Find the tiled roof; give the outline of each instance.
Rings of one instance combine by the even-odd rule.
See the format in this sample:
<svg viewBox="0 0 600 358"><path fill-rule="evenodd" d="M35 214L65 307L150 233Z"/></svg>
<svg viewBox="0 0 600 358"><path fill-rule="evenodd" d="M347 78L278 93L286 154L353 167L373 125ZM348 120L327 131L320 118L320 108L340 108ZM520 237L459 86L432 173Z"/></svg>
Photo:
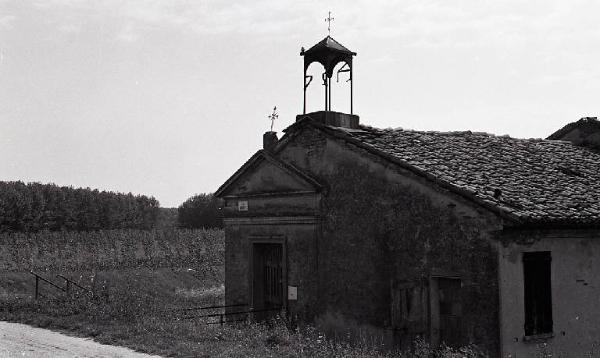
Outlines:
<svg viewBox="0 0 600 358"><path fill-rule="evenodd" d="M347 130L342 128L326 127L341 137L352 141L385 156L430 179L465 195L485 206L523 223L530 224L584 225L600 225L600 154L564 141L536 139L517 139L506 136L497 136L484 133L462 132L427 132L407 130L379 129L363 126L358 130Z"/></svg>

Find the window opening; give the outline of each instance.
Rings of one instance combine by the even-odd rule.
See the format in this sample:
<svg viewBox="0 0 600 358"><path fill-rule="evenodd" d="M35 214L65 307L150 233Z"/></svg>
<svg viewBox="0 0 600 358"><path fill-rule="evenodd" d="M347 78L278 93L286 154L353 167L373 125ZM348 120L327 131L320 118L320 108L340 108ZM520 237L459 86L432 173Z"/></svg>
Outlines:
<svg viewBox="0 0 600 358"><path fill-rule="evenodd" d="M525 314L525 335L528 336L551 333L553 328L552 315L551 286L551 252L529 252L523 254Z"/></svg>

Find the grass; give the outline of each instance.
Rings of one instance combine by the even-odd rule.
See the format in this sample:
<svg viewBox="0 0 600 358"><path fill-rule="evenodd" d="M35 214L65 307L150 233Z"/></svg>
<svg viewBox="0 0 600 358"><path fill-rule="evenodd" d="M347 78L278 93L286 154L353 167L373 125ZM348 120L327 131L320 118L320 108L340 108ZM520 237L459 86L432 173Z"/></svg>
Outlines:
<svg viewBox="0 0 600 358"><path fill-rule="evenodd" d="M188 281L187 272L142 272L130 273L138 277L137 284L133 284L126 280L120 281L119 285L128 283L129 292L136 292L135 296L130 295L108 296L108 300L67 299L63 298L36 301L29 297L1 297L0 319L25 323L40 327L58 330L74 335L90 337L101 343L124 346L143 352L169 357L434 357L433 352L422 342L418 342L411 353L394 352L367 339L355 339L353 343L339 339L335 340L329 339L312 327L290 329L283 319L275 319L266 324L207 325L204 319L184 319L183 307L204 306L222 302L223 285L207 286L204 290ZM456 356L457 351L447 350L438 357L480 357L475 349L469 349ZM140 278L147 278L151 275L158 279L158 283L142 285ZM159 296L151 294L154 290L153 285L165 288ZM175 283L174 274L185 276ZM113 283L113 290L121 286Z"/></svg>
<svg viewBox="0 0 600 358"><path fill-rule="evenodd" d="M147 352L167 356L188 357L201 356L205 352L212 356L218 353L218 344L198 344L198 340L219 343L209 338L214 335L213 328L198 320L181 319L184 315L182 308L213 305L223 303L224 287L219 280L200 280L187 270L155 269L129 269L97 272L96 279L98 298L92 299L82 296L78 298L68 298L56 290L44 287L43 292L48 296L57 296L36 301L31 294L22 293L13 295L5 293L0 296L0 319L25 323L45 328L57 329L81 336L91 337L102 343L126 346L142 352ZM15 282L21 281L18 274L12 272L10 281ZM29 292L32 288L33 276L22 276L30 282ZM79 272L80 276L89 277L88 273Z"/></svg>

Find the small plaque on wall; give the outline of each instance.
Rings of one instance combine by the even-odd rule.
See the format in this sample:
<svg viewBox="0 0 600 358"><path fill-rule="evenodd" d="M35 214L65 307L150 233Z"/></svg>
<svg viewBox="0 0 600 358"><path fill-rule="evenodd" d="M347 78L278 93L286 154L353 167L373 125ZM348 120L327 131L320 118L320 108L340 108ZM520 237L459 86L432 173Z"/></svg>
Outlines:
<svg viewBox="0 0 600 358"><path fill-rule="evenodd" d="M288 300L297 300L297 287L295 286L288 286Z"/></svg>
<svg viewBox="0 0 600 358"><path fill-rule="evenodd" d="M248 201L238 201L238 211L248 211Z"/></svg>

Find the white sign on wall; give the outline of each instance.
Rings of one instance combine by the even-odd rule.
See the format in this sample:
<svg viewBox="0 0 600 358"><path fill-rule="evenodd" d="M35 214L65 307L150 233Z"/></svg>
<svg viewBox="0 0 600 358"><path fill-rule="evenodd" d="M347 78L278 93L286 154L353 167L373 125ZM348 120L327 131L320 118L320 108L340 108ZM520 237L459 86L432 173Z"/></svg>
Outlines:
<svg viewBox="0 0 600 358"><path fill-rule="evenodd" d="M248 211L248 201L238 201L238 211Z"/></svg>
<svg viewBox="0 0 600 358"><path fill-rule="evenodd" d="M297 287L295 286L288 286L288 300L297 300Z"/></svg>

